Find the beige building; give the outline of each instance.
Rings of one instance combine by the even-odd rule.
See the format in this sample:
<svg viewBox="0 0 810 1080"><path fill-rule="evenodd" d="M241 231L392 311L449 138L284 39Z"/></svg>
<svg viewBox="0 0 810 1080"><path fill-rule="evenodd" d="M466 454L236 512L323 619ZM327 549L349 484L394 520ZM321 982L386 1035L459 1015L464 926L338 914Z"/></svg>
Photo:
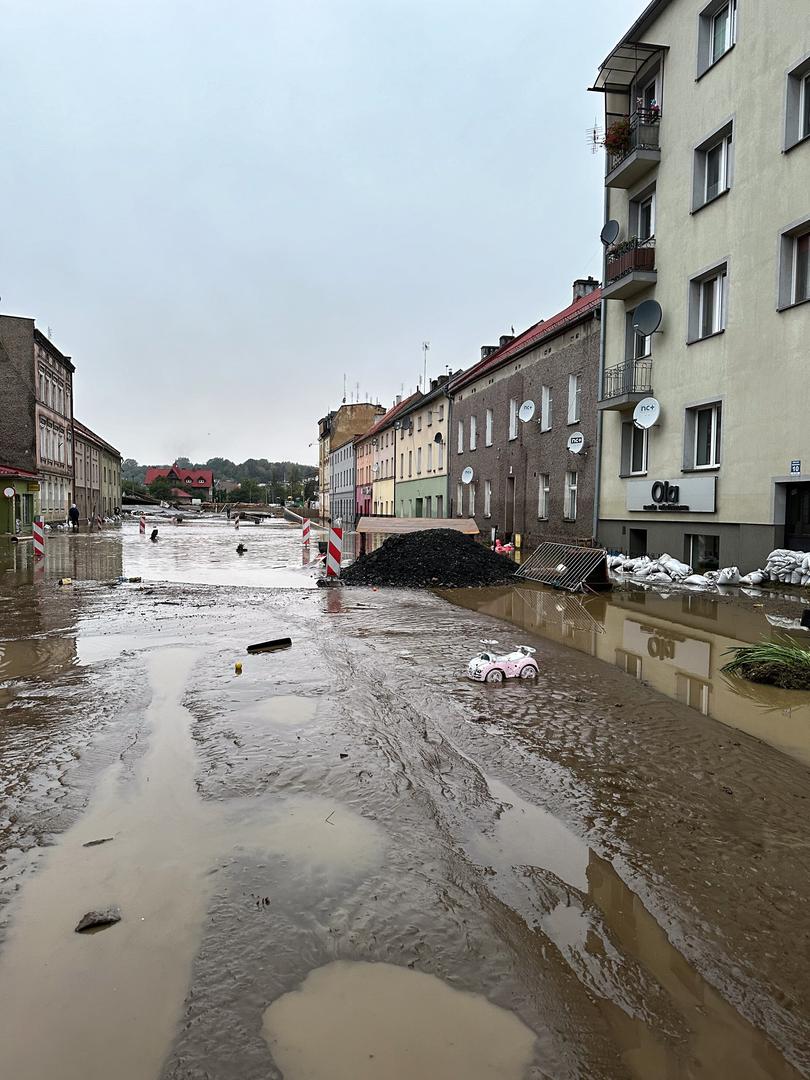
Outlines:
<svg viewBox="0 0 810 1080"><path fill-rule="evenodd" d="M810 22L806 0L653 0L600 67L594 88L604 94L606 145L605 255L601 387L601 459L597 533L604 545L633 554L668 552L702 569L735 563L746 571L762 564L768 550L781 545L810 550L810 434L806 404L806 356L810 327Z"/></svg>
<svg viewBox="0 0 810 1080"><path fill-rule="evenodd" d="M335 482L332 477L330 456L336 451L342 449L369 430L372 426L384 413L382 406L366 402L365 403L343 403L337 411L332 411L319 421L319 501L322 517L330 520L332 516L331 493L335 486ZM342 461L340 486L342 517L346 517L344 504L347 497L345 493L350 485L344 481L343 473L348 472Z"/></svg>
<svg viewBox="0 0 810 1080"><path fill-rule="evenodd" d="M448 488L448 440L450 401L447 390L449 377L445 375L431 381L428 393L417 398L410 407L402 411L394 423L396 438L395 466L396 476L396 494L395 503L397 515L407 517L449 517Z"/></svg>
<svg viewBox="0 0 810 1080"><path fill-rule="evenodd" d="M110 517L121 509L121 455L117 450L80 422L74 421L74 448L75 500L82 522L88 522L98 517Z"/></svg>

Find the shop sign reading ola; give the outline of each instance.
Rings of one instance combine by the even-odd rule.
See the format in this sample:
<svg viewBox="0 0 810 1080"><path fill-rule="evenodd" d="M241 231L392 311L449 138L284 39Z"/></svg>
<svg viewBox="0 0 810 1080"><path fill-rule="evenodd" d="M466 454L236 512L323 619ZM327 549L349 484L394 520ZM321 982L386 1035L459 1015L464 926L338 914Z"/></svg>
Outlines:
<svg viewBox="0 0 810 1080"><path fill-rule="evenodd" d="M713 513L716 509L716 477L683 477L677 483L667 480L636 480L628 482L626 504L628 511L636 511L674 513Z"/></svg>

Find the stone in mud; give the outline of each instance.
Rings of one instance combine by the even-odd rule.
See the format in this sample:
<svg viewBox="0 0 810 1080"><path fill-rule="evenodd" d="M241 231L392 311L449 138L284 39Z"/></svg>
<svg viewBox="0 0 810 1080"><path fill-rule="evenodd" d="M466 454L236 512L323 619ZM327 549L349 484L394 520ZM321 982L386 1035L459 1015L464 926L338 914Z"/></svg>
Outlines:
<svg viewBox="0 0 810 1080"><path fill-rule="evenodd" d="M94 910L86 913L75 927L75 932L82 933L95 929L99 929L113 925L121 920L121 916L120 909L116 906L111 906L102 910Z"/></svg>

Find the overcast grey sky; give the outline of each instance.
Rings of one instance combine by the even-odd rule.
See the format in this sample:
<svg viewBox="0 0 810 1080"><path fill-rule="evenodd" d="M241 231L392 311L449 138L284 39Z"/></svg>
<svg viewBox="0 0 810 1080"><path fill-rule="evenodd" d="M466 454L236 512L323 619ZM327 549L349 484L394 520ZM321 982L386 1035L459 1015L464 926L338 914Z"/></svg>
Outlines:
<svg viewBox="0 0 810 1080"><path fill-rule="evenodd" d="M645 6L644 0L552 2L548 0L127 0L0 0L3 48L0 311L33 317L76 362L75 415L131 456L148 463L215 455L315 461L316 420L342 398L343 376L384 403L415 388L422 364L421 342L431 340L430 373L475 363L480 346L566 306L574 277L600 273L603 158L587 149L586 130L600 112L601 99L587 92L599 62Z"/></svg>

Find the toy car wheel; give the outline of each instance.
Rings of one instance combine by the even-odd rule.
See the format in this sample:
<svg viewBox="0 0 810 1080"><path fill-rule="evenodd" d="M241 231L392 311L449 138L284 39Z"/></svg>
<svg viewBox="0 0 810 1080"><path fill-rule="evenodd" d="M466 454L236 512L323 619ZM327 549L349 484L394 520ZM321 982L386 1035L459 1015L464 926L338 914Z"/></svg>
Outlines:
<svg viewBox="0 0 810 1080"><path fill-rule="evenodd" d="M537 678L538 672L536 668L532 665L525 665L520 672L520 678L525 679L533 679Z"/></svg>
<svg viewBox="0 0 810 1080"><path fill-rule="evenodd" d="M504 673L498 669L494 669L487 673L485 681L489 683L502 683L504 680Z"/></svg>

